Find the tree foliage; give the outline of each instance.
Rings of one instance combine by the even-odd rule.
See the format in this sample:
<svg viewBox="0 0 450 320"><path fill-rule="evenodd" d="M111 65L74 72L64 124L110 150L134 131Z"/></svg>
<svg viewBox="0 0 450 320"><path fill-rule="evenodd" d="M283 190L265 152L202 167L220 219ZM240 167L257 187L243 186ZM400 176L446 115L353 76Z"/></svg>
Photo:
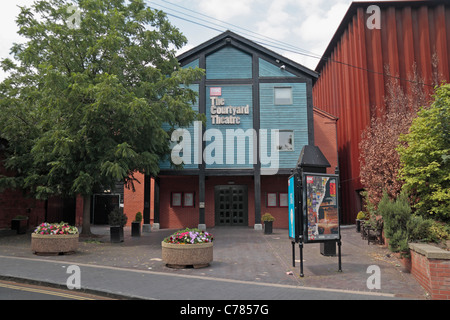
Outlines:
<svg viewBox="0 0 450 320"><path fill-rule="evenodd" d="M373 115L370 124L362 134L362 138L359 145L360 153L360 179L367 193L367 201L373 204L378 204L382 197L385 190L391 199L396 198L400 193L403 183L398 177L398 172L400 168L400 157L397 151L400 136L407 133L412 121L420 107L428 103L423 82L415 72L406 88L402 87L398 79L391 77L387 89L387 95L385 103L385 110L380 110L381 116Z"/></svg>
<svg viewBox="0 0 450 320"><path fill-rule="evenodd" d="M175 57L175 50L186 44L186 38L169 23L164 13L151 9L141 0L124 1L74 0L79 14L79 24L74 27L69 23L74 11L69 8L73 3L65 0L36 1L31 8L22 7L17 20L20 35L28 40L22 44L14 44L11 50L15 58L2 60L2 68L11 75L0 84L0 137L8 141L3 165L16 173L14 177L0 177L0 186L24 188L40 199L45 199L51 195L73 196L79 194L86 196L102 188L112 188L118 180L133 184L135 171L156 175L159 169L158 161L169 153L169 132L164 130L162 124L167 122L172 128L187 126L199 117L190 106L196 100L196 94L187 86L204 75L201 69L181 69Z"/></svg>
<svg viewBox="0 0 450 320"><path fill-rule="evenodd" d="M414 198L414 207L418 213L425 217L433 216L437 220L450 221L450 84L446 84L437 88L431 107L422 109L412 124L409 132L400 139L406 143L398 148L402 166L400 171L401 177L404 181L404 187Z"/></svg>

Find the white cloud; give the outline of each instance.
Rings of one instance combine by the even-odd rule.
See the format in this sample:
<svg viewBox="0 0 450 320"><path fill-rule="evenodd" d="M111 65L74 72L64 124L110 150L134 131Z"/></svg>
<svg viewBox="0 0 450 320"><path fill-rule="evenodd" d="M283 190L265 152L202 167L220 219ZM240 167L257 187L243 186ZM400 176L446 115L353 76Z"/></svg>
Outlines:
<svg viewBox="0 0 450 320"><path fill-rule="evenodd" d="M331 38L335 32L345 14L348 9L348 5L344 3L339 3L334 5L327 11L322 14L316 14L310 15L301 23L300 27L295 30L296 34L300 36L302 40L307 41L322 42L327 40L331 40Z"/></svg>

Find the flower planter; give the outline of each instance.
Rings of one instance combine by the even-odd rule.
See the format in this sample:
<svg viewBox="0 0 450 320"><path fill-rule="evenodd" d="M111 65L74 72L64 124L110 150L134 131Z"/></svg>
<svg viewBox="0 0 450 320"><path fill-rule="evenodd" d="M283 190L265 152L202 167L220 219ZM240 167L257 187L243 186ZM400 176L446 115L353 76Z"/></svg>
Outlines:
<svg viewBox="0 0 450 320"><path fill-rule="evenodd" d="M60 235L38 234L33 233L31 236L31 249L35 254L40 255L51 255L72 254L76 252L78 248L79 242L79 234L66 234Z"/></svg>
<svg viewBox="0 0 450 320"><path fill-rule="evenodd" d="M198 268L207 267L213 260L213 242L197 244L179 244L167 243L163 241L162 244L162 259L168 267L177 268L191 267Z"/></svg>

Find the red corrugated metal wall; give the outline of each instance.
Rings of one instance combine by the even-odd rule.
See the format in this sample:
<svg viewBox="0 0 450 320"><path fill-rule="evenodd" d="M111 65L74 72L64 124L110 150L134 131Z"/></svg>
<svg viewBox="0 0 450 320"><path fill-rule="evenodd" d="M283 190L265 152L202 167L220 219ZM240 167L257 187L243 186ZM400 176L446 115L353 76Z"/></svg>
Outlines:
<svg viewBox="0 0 450 320"><path fill-rule="evenodd" d="M394 1L396 2L353 3L333 38L316 70L322 74L313 88L313 97L315 106L334 115L339 118L338 125L339 160L341 171L343 224L354 223L357 212L361 209L358 191L363 188L359 179L359 152L358 147L362 131L369 125L371 116L379 115L384 109L385 94L388 77L384 67L387 67L390 74L406 80L412 77L414 63L419 74L428 84L433 84L433 71L432 56L436 55L438 62L438 72L443 79L450 80L449 68L450 59L450 4L446 1ZM381 29L368 29L366 20L372 15L366 13L368 5L379 5L381 12ZM408 88L408 81L401 81L402 85Z"/></svg>

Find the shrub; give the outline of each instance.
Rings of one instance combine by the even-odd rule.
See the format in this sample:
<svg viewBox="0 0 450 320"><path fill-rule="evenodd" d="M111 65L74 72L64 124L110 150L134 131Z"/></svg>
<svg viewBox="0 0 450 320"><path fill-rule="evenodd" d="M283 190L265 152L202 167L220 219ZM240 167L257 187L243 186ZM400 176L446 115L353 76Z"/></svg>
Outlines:
<svg viewBox="0 0 450 320"><path fill-rule="evenodd" d="M142 214L141 212L137 212L135 216L135 222L139 222L139 224L142 220Z"/></svg>
<svg viewBox="0 0 450 320"><path fill-rule="evenodd" d="M124 227L127 222L128 218L127 217L123 212L123 209L118 207L115 207L108 216L109 225L112 226L119 226Z"/></svg>
<svg viewBox="0 0 450 320"><path fill-rule="evenodd" d="M433 221L433 222L430 228L430 241L432 241L438 243L442 241L449 240L450 240L450 227L448 224L444 224L439 222Z"/></svg>
<svg viewBox="0 0 450 320"><path fill-rule="evenodd" d="M389 237L389 247L392 252L400 252L408 250L408 230L407 225L411 215L411 209L408 198L405 192L402 192L395 201L391 200L385 191L381 200L378 206L378 213L383 217L385 234L388 239Z"/></svg>
<svg viewBox="0 0 450 320"><path fill-rule="evenodd" d="M395 201L390 200L388 194L384 193L383 197L378 206L378 212L382 215L384 222L385 237L389 238L389 247L392 252L403 252L408 251L408 243L415 241L431 242L438 243L450 239L450 227L446 224L435 221L431 219L427 219L419 215L411 214L412 210L409 204L409 199L403 191Z"/></svg>
<svg viewBox="0 0 450 320"><path fill-rule="evenodd" d="M407 224L408 235L409 241L423 241L427 242L431 240L431 226L433 225L433 221L429 219L424 219L422 216L412 215L410 219Z"/></svg>
<svg viewBox="0 0 450 320"><path fill-rule="evenodd" d="M450 221L450 127L450 83L436 89L435 100L430 108L425 108L418 113L418 117L414 120L408 133L400 139L405 143L398 148L402 166L400 172L400 178L404 180L404 189L413 196L414 207L420 215L445 222Z"/></svg>
<svg viewBox="0 0 450 320"><path fill-rule="evenodd" d="M262 215L261 220L265 222L268 222L275 221L275 218L269 213L264 213L266 214Z"/></svg>

